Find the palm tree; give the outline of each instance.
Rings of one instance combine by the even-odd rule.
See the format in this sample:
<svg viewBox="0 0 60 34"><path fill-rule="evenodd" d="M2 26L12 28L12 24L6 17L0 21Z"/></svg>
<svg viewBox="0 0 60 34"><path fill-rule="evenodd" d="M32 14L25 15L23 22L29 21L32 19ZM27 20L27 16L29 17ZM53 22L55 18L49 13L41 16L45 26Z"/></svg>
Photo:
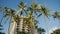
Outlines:
<svg viewBox="0 0 60 34"><path fill-rule="evenodd" d="M60 16L60 13L56 11L57 12L54 12L53 18L58 18L59 20Z"/></svg>
<svg viewBox="0 0 60 34"><path fill-rule="evenodd" d="M26 34L26 32L24 32L28 30L28 34L35 34L35 30L36 29L35 26L37 24L37 21L34 19L34 16L32 16L36 14L36 17L38 15L38 18L39 16L43 15L47 17L51 14L49 14L49 10L45 6L42 5L40 5L34 2L31 4L31 7L26 7L26 4L24 2L21 1L20 4L18 6L19 7L19 10L18 11L16 11L10 8L7 8L7 7L2 8L4 9L4 15L3 18L1 19L1 22L2 22L3 18L5 18L5 17L9 17L9 18L7 18L7 21L10 18L12 20L12 22L9 28L10 29L10 32L8 34L10 33L10 34L16 34L16 32L14 32L14 31L17 31L17 34ZM54 18L60 18L60 14L59 14L56 11L53 16ZM45 32L45 30L41 28L37 28L38 30L37 30L39 32L39 34L42 34L42 32ZM23 18L22 15L24 15ZM38 13L40 14L38 15ZM14 33L12 33L13 31ZM31 11L29 12L29 11ZM37 13L37 12L39 12ZM26 13L26 15L25 14ZM24 17L24 16L26 16ZM11 29L11 28L13 28ZM27 12L26 12L27 11ZM25 12L25 13L24 12ZM19 14L20 13L20 14ZM24 14L23 13L24 13ZM17 29L17 30L16 30ZM12 31L11 30L12 30Z"/></svg>
<svg viewBox="0 0 60 34"><path fill-rule="evenodd" d="M25 12L27 14L26 10L27 11L28 10L25 3L21 1L19 5L18 4L19 9L16 14L18 14L20 11L20 15L21 15Z"/></svg>
<svg viewBox="0 0 60 34"><path fill-rule="evenodd" d="M29 27L31 31L30 34L35 34L34 29L35 31L35 24L33 18L33 12L36 13L36 10L37 4L33 3L30 5L32 6L27 9L31 10L31 14L30 12L27 17L28 17L28 21L26 22L29 22ZM4 7L4 8L6 15L4 16L9 16L13 19L11 20L17 23L17 28L19 26L20 20L19 20L21 16L20 16L16 15L19 13L18 11L15 15L14 12L15 11L6 7ZM22 1L19 6L20 8L20 12L21 14L20 15L22 14L25 9L24 8L26 7L24 3ZM42 12L45 14L47 13ZM42 9L41 8L41 10L42 10ZM19 29L17 31L20 29L16 28Z"/></svg>
<svg viewBox="0 0 60 34"><path fill-rule="evenodd" d="M40 8L37 8L39 12L43 15L47 17L50 15L49 12L48 8L47 8L44 6L40 4L38 4L38 7ZM39 16L40 16L40 15L39 14Z"/></svg>
<svg viewBox="0 0 60 34"><path fill-rule="evenodd" d="M15 16L14 13L15 10L5 7L3 9L5 14L4 15L3 17L5 17L9 16L10 18Z"/></svg>
<svg viewBox="0 0 60 34"><path fill-rule="evenodd" d="M7 8L7 7L5 7L3 8L4 11L3 13L4 13L4 15L1 21L2 22L3 18L6 18L8 20L10 19L12 20L12 23L10 23L14 25L14 27L13 27L15 30L16 24L15 23L17 22L15 20L16 19L16 15L14 14L15 10L11 9L11 8ZM9 30L11 25L9 25L9 29L8 30L11 31ZM10 33L11 34L12 31L8 33L9 34ZM7 16L8 18L6 18ZM6 21L5 21L6 22ZM13 23L14 23L14 24ZM15 24L15 25L14 25Z"/></svg>
<svg viewBox="0 0 60 34"><path fill-rule="evenodd" d="M29 10L33 13L37 15L37 4L34 2L32 2L31 5L31 7L28 7L28 11Z"/></svg>
<svg viewBox="0 0 60 34"><path fill-rule="evenodd" d="M34 34L35 32L34 31L35 29L32 28L35 28L35 24L34 24L34 21L32 21L33 18L32 17L31 13L29 13L25 18L24 17L22 17L22 22L21 22L21 19L20 22L17 24L18 27L18 31L20 33L20 32L24 32L24 34L27 32L28 34ZM23 23L23 24L19 24L19 23ZM23 34L23 33L21 33L21 34ZM20 26L23 25L23 26ZM35 20L36 21L36 20ZM20 27L20 28L19 28ZM23 28L22 27L23 27ZM22 29L21 28L22 28ZM22 29L23 29L23 30ZM22 30L22 31L21 31ZM29 31L28 31L29 30Z"/></svg>
<svg viewBox="0 0 60 34"><path fill-rule="evenodd" d="M33 11L36 14L36 7L37 7L37 4L35 4L34 2L31 4L31 7L28 7L27 10L31 11L30 14L28 13L28 16L27 17L28 17L28 21L27 21L29 23L29 27L31 27L31 31L32 33L31 34L34 34L34 29L33 28L35 28L35 23L34 23L34 20L33 20L32 15L33 15ZM20 15L23 13L24 10L26 10L24 9L26 7L25 3L21 2L19 6L20 7L20 10L21 12L20 12L21 14ZM18 12L17 12L18 15ZM29 22L28 21L29 21Z"/></svg>

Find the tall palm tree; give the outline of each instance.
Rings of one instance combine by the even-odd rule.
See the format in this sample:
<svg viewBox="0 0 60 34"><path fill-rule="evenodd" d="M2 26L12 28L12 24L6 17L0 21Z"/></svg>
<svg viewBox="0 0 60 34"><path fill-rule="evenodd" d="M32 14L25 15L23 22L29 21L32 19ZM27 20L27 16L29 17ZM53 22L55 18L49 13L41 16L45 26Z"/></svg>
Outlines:
<svg viewBox="0 0 60 34"><path fill-rule="evenodd" d="M15 26L11 29L15 29L16 25L17 24L13 24L14 22L15 23L16 16L14 12L16 11L10 8L5 7L3 8L4 12L3 11L4 15L3 18L7 17L9 17L5 19L8 19L6 21L10 19L12 19L12 23L10 23L12 24ZM11 32L15 32L13 31L12 31L7 33L10 34L8 33L13 34ZM10 30L9 31L10 27L12 25L9 25L9 29L8 28L9 32ZM1 22L3 20L2 18Z"/></svg>
<svg viewBox="0 0 60 34"><path fill-rule="evenodd" d="M36 15L36 10L37 4L33 3L32 2L31 7L29 7L26 9L31 11L30 15L29 13L28 16L27 15L28 19L27 23L29 20L29 26L31 27L31 31L32 33L30 34L34 34L34 29L35 27L33 17L32 19L33 11ZM20 16L22 14L25 9L24 8L26 7L25 3L21 2L19 6L20 8L20 14L21 12ZM18 15L18 12L17 13Z"/></svg>
<svg viewBox="0 0 60 34"><path fill-rule="evenodd" d="M6 19L7 21L8 19L14 17L14 12L15 10L5 7L3 9L3 16L1 20L1 22L2 22L4 18L6 18ZM10 17L8 18L7 18L6 17Z"/></svg>
<svg viewBox="0 0 60 34"><path fill-rule="evenodd" d="M28 7L28 10L37 16L37 3L36 2L32 2L31 5L31 7Z"/></svg>
<svg viewBox="0 0 60 34"><path fill-rule="evenodd" d="M12 24L10 29L13 31L10 32L10 34L12 34L11 32L14 32L13 30L16 30L17 32L17 34L26 34L23 32L27 30L27 27L29 32L27 33L31 34L35 34L35 29L36 21L33 16L35 13L37 16L37 11L39 13L38 17L42 15L46 16L47 18L50 14L49 15L49 10L47 8L42 5L41 4L38 8L38 3L37 5L34 1L31 5L31 7L26 7L26 4L24 2L20 2L19 6L18 4L19 9L20 10L16 11L10 8L4 7L3 10L4 8L4 12L5 16L4 14L3 18L8 16L9 18L8 17L7 21L10 17L13 23L10 24ZM56 17L60 18L60 16L57 12L53 15L55 19L56 18L58 18ZM38 28L38 32L40 32L40 33L41 34L41 32L46 32L43 30L45 29ZM24 15L23 13L25 12L26 14L25 16L27 16L25 17L23 16L22 18L21 16ZM29 10L31 12L28 12ZM17 31L16 29L17 27ZM20 13L21 14L19 14L19 13ZM22 15L20 16L19 15L20 15ZM2 20L1 19L1 21L2 21ZM13 25L14 25L14 26L13 27ZM13 29L11 29L11 28L12 28ZM23 30L22 31L22 29L23 29ZM21 32L23 33L20 33ZM13 33L14 34L16 33ZM26 12L26 11L27 11L27 12Z"/></svg>
<svg viewBox="0 0 60 34"><path fill-rule="evenodd" d="M33 12L32 12L28 15L29 19L29 26L31 27L31 31L32 33L30 34L34 34L34 30L35 26L34 25L34 21L32 17ZM32 8L29 7L29 8L31 11L35 11L36 9L36 5L34 3L30 6L32 6ZM34 5L33 6L33 4L34 4Z"/></svg>

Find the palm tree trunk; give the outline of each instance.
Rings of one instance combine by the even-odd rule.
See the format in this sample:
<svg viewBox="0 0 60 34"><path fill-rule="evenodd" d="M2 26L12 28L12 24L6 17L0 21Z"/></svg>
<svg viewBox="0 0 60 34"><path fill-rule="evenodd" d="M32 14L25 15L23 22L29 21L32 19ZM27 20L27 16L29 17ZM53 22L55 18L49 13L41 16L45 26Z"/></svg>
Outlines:
<svg viewBox="0 0 60 34"><path fill-rule="evenodd" d="M35 34L35 26L33 21L31 21L29 28L30 26L30 33L28 34Z"/></svg>
<svg viewBox="0 0 60 34"><path fill-rule="evenodd" d="M16 27L17 25L13 17L12 18L12 23L10 24L10 28L8 34L16 34Z"/></svg>
<svg viewBox="0 0 60 34"><path fill-rule="evenodd" d="M17 25L19 27L17 27L20 32L22 32L23 23L23 19L22 17Z"/></svg>

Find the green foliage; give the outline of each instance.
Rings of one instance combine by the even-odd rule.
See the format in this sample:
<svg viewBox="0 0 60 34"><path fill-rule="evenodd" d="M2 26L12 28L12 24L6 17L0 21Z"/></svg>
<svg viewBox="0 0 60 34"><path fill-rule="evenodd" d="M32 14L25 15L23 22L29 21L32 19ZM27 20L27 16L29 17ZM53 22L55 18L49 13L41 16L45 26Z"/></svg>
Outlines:
<svg viewBox="0 0 60 34"><path fill-rule="evenodd" d="M60 34L60 29L56 29L58 30L52 31L54 32L50 34Z"/></svg>
<svg viewBox="0 0 60 34"><path fill-rule="evenodd" d="M13 9L7 7L3 7L3 8L5 15L2 17L4 18L8 16L9 18L8 17L7 21L10 17L12 21L12 16L14 20L17 24L17 28L20 22L20 18L23 18L24 20L24 27L29 28L31 31L30 33L36 33L34 32L33 31L34 29L35 31L35 27L40 34L43 32L45 32L45 30L41 28L38 28L36 25L38 22L39 21L34 18L37 16L37 17L41 17L39 16L43 15L47 17L50 16L50 10L46 7L41 4L37 4L36 2L32 2L30 6L31 7L27 7L27 5L23 2L21 1L19 5L18 4L19 9L20 10L16 11ZM60 18L60 13L56 12L54 12L53 17L54 18ZM21 32L20 33L17 29L17 34L20 34ZM26 27L27 24L29 27ZM22 34L25 34L23 31ZM0 20L3 21L3 19ZM24 16L22 17L20 16ZM20 14L19 15L19 13L20 13ZM27 15L25 15L25 14L26 14ZM25 16L25 19L24 17ZM18 29L19 29L19 28L18 27ZM35 16L35 15L36 15L36 16Z"/></svg>
<svg viewBox="0 0 60 34"><path fill-rule="evenodd" d="M55 11L53 17L56 18L60 19L58 18L60 18L60 13L56 11L56 13Z"/></svg>

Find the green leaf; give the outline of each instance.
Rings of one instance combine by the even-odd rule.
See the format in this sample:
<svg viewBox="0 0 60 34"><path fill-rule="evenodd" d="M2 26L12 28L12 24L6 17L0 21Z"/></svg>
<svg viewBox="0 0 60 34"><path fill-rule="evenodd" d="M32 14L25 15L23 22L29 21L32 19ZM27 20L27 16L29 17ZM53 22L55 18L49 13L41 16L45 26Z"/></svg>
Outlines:
<svg viewBox="0 0 60 34"><path fill-rule="evenodd" d="M43 14L42 13L37 16L38 17L39 17Z"/></svg>

